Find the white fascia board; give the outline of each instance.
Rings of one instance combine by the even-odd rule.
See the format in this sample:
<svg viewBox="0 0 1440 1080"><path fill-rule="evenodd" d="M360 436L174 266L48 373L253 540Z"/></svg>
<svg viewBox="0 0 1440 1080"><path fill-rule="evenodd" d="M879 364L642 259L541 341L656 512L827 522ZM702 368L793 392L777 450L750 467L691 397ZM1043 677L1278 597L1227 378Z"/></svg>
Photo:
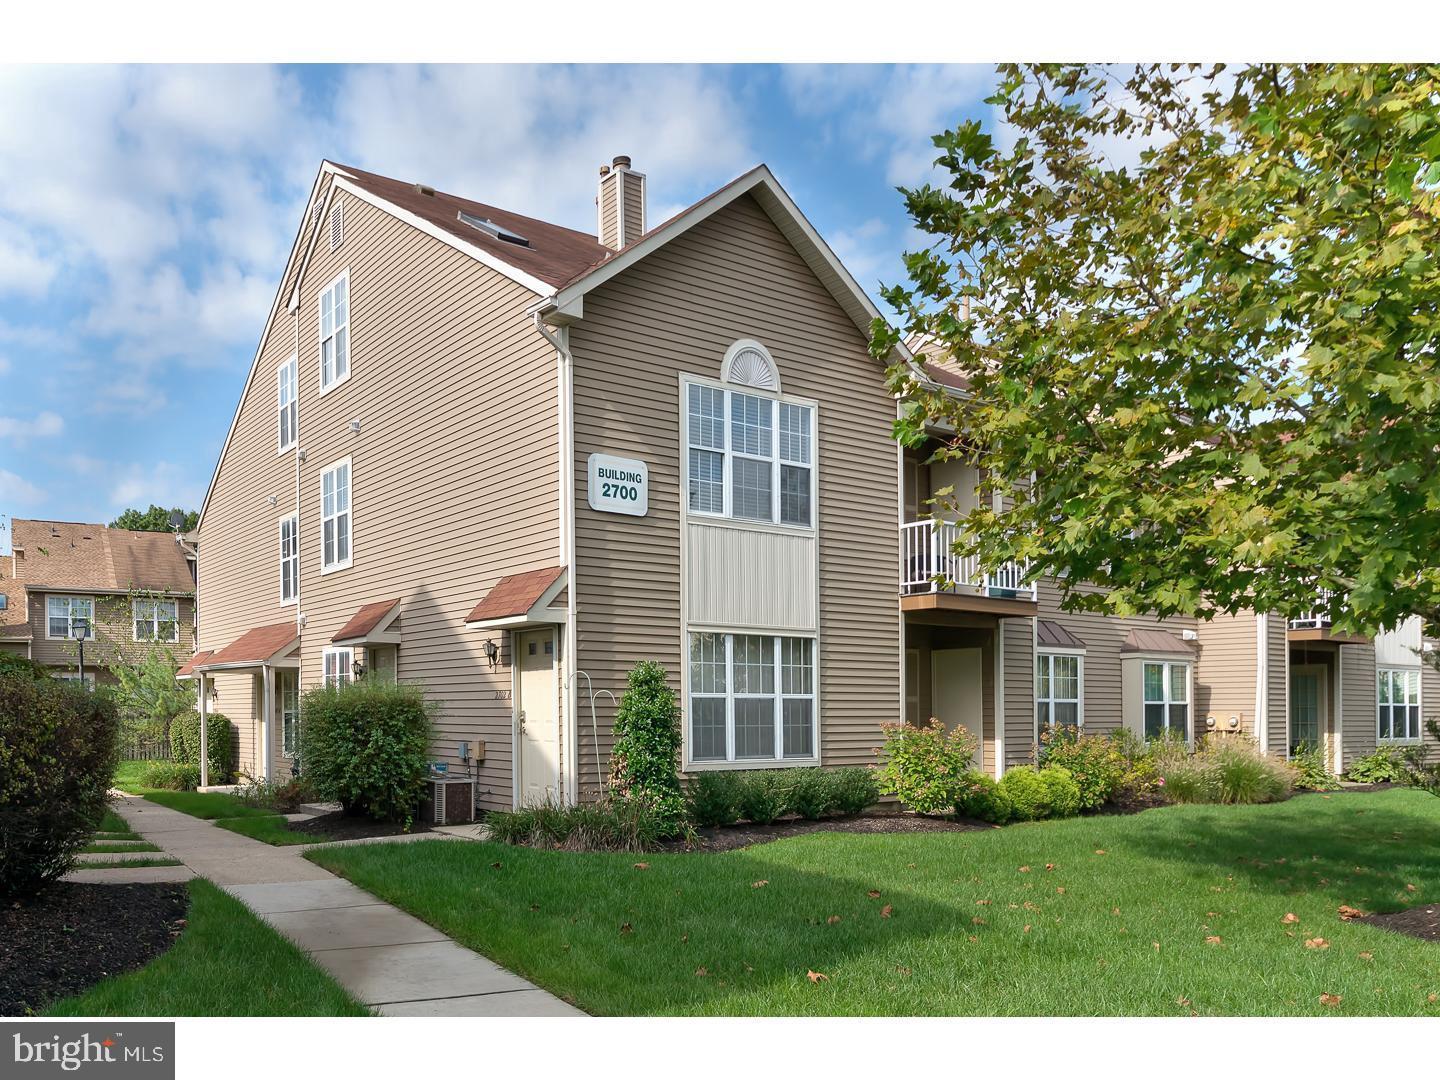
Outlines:
<svg viewBox="0 0 1440 1080"><path fill-rule="evenodd" d="M375 207L443 243L474 258L478 261L543 298L554 295L554 287L477 246L469 243L430 222L379 197L348 180L343 173L338 172L333 187L345 191L354 197Z"/></svg>

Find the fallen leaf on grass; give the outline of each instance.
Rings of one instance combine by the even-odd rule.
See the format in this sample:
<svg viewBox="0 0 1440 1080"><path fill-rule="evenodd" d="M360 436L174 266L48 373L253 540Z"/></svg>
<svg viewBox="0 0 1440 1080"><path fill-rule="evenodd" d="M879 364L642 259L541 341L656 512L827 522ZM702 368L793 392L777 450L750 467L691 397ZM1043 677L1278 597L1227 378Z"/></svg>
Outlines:
<svg viewBox="0 0 1440 1080"><path fill-rule="evenodd" d="M987 920L979 916L972 917L972 924L977 925L987 925Z"/></svg>
<svg viewBox="0 0 1440 1080"><path fill-rule="evenodd" d="M976 901L976 905L991 905L992 901L989 899L982 899Z"/></svg>
<svg viewBox="0 0 1440 1080"><path fill-rule="evenodd" d="M1052 871L1057 869L1057 864L1051 863L1046 863L1044 868L1048 871Z"/></svg>
<svg viewBox="0 0 1440 1080"><path fill-rule="evenodd" d="M1355 918L1362 917L1366 914L1361 910L1347 905L1341 904L1338 909L1338 915L1343 920L1349 920Z"/></svg>
<svg viewBox="0 0 1440 1080"><path fill-rule="evenodd" d="M1032 869L1027 865L1023 865L1018 868L1018 872L1023 873L1029 873Z"/></svg>
<svg viewBox="0 0 1440 1080"><path fill-rule="evenodd" d="M1023 933L1029 933L1032 928L1032 924L1025 924L1023 928Z"/></svg>
<svg viewBox="0 0 1440 1080"><path fill-rule="evenodd" d="M880 891L872 889L872 890L867 891L867 896L872 899L879 898L881 894Z"/></svg>
<svg viewBox="0 0 1440 1080"><path fill-rule="evenodd" d="M881 917L887 919L892 917L893 909L892 905L887 904L883 906L880 913Z"/></svg>
<svg viewBox="0 0 1440 1080"><path fill-rule="evenodd" d="M497 861L490 864L490 868L497 870L502 867L502 863Z"/></svg>
<svg viewBox="0 0 1440 1080"><path fill-rule="evenodd" d="M1304 943L1306 948L1315 949L1324 949L1329 948L1330 943L1322 937L1315 937L1317 938L1306 939Z"/></svg>
<svg viewBox="0 0 1440 1080"><path fill-rule="evenodd" d="M1155 951L1160 951L1161 947L1160 943L1157 941L1152 942L1152 946Z"/></svg>
<svg viewBox="0 0 1440 1080"><path fill-rule="evenodd" d="M836 914L828 917L827 922L828 925L834 925L840 923L842 920L840 915Z"/></svg>
<svg viewBox="0 0 1440 1080"><path fill-rule="evenodd" d="M1367 951L1365 952L1360 952L1358 955L1360 959L1367 961L1373 960L1373 953Z"/></svg>
<svg viewBox="0 0 1440 1080"><path fill-rule="evenodd" d="M909 976L913 973L910 968L902 966L897 966L895 970L904 976Z"/></svg>
<svg viewBox="0 0 1440 1080"><path fill-rule="evenodd" d="M763 880L758 880L752 883L752 888L758 889L766 886L769 884L768 880L762 879Z"/></svg>
<svg viewBox="0 0 1440 1080"><path fill-rule="evenodd" d="M1182 996L1176 999L1176 1004L1187 1008L1191 1006L1192 1004L1191 1000L1186 997Z"/></svg>
<svg viewBox="0 0 1440 1080"><path fill-rule="evenodd" d="M1065 887L1061 886L1056 888L1056 892L1059 894L1064 894L1066 891Z"/></svg>
<svg viewBox="0 0 1440 1080"><path fill-rule="evenodd" d="M1405 887L1407 891L1412 892L1417 891L1417 885L1407 883Z"/></svg>
<svg viewBox="0 0 1440 1080"><path fill-rule="evenodd" d="M1319 998L1320 1004L1329 1007L1339 1006L1343 999L1341 995L1326 993L1322 993Z"/></svg>
<svg viewBox="0 0 1440 1080"><path fill-rule="evenodd" d="M698 977L705 977L710 974L705 966L700 966L695 971L695 975Z"/></svg>
<svg viewBox="0 0 1440 1080"><path fill-rule="evenodd" d="M817 983L829 981L829 976L823 973L811 970L807 970L807 978L813 983Z"/></svg>
<svg viewBox="0 0 1440 1080"><path fill-rule="evenodd" d="M633 864L633 868L637 870L648 870L651 865L647 862L637 862Z"/></svg>
<svg viewBox="0 0 1440 1080"><path fill-rule="evenodd" d="M1102 856L1107 854L1106 850L1102 849L1096 849L1094 854Z"/></svg>
<svg viewBox="0 0 1440 1080"><path fill-rule="evenodd" d="M627 922L622 924L620 928L620 935L628 935L633 933L633 929L632 924Z"/></svg>
<svg viewBox="0 0 1440 1080"><path fill-rule="evenodd" d="M1205 942L1208 944L1222 944L1222 937L1215 935L1210 935L1205 938Z"/></svg>
<svg viewBox="0 0 1440 1080"><path fill-rule="evenodd" d="M1282 923L1287 925L1297 923L1300 921L1299 916L1292 912L1289 912L1284 915L1281 921Z"/></svg>

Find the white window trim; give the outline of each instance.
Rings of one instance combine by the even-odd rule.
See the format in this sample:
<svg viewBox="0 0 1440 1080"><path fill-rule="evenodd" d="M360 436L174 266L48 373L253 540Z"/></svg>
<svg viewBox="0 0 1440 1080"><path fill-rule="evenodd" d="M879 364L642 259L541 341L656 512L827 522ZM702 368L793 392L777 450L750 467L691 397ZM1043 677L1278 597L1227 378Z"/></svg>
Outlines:
<svg viewBox="0 0 1440 1080"><path fill-rule="evenodd" d="M1194 659L1176 659L1173 655L1139 656L1131 657L1140 661L1140 703L1139 732L1142 739L1149 738L1145 733L1145 708L1147 704L1164 704L1166 708L1166 731L1170 730L1168 709L1171 705L1183 703L1171 699L1171 684L1168 668L1172 666L1183 666L1186 670L1186 681L1187 699L1184 703L1187 708L1186 743L1193 742L1196 734L1197 720L1195 709L1194 676ZM1153 664L1163 665L1167 668L1164 680L1165 698L1163 702L1150 702L1145 698L1144 667Z"/></svg>
<svg viewBox="0 0 1440 1080"><path fill-rule="evenodd" d="M298 736L299 718L299 690L298 679L299 675L298 670L276 669L276 692L278 699L277 714L279 718L281 753L284 758L292 760L295 756L295 748L286 749L285 704L285 685L287 681L292 682L295 704L293 728L294 735Z"/></svg>
<svg viewBox="0 0 1440 1080"><path fill-rule="evenodd" d="M679 406L681 430L681 502L688 519L760 531L770 530L799 535L817 535L820 509L820 404L814 400L682 373L680 380ZM732 463L737 451L733 450L730 396L737 393L772 401L772 428L771 485L772 521L759 521L733 516ZM689 465L691 445L689 439L689 388L693 384L725 392L723 411L724 446L720 449L702 448L722 455L723 512L693 510L689 505ZM811 422L811 461L807 467L810 471L810 526L781 523L780 518L780 488L781 466L789 463L780 458L779 406L783 403L810 409ZM739 454L749 460L761 460L751 455Z"/></svg>
<svg viewBox="0 0 1440 1080"><path fill-rule="evenodd" d="M277 546L280 557L280 573L279 578L280 596L279 603L283 606L292 606L297 603L299 588L299 516L297 511L281 516L277 521ZM286 599L284 585L285 579L284 528L287 522L293 522L292 542L294 569L295 594ZM322 555L323 553L323 531L322 533ZM323 499L323 479L322 481L322 501Z"/></svg>
<svg viewBox="0 0 1440 1080"><path fill-rule="evenodd" d="M133 640L138 643L151 644L178 644L180 639L179 634L179 600L160 598L155 599L133 598L132 603L131 628ZM176 614L171 624L173 636L165 640L158 636L158 607L162 604L172 605ZM156 605L149 621L157 636L142 638L135 631L141 605Z"/></svg>
<svg viewBox="0 0 1440 1080"><path fill-rule="evenodd" d="M298 354L292 354L289 358L280 364L276 371L276 391L277 455L282 455L294 449L298 442ZM290 437L288 442L283 440L280 417L287 407L291 410L292 422L290 426ZM280 388L287 369L290 371L289 386L292 391L292 397L288 406L281 402Z"/></svg>
<svg viewBox="0 0 1440 1080"><path fill-rule="evenodd" d="M351 457L347 456L331 463L321 470L319 483L321 522L319 538L320 550L320 572L322 576L344 570L352 566L354 557L354 471ZM348 522L348 554L346 559L327 565L324 559L324 528L325 522L323 496L325 475L345 465L347 472L347 486L349 507L347 512Z"/></svg>
<svg viewBox="0 0 1440 1080"><path fill-rule="evenodd" d="M317 296L317 377L319 384L319 395L323 397L348 381L353 371L353 334L349 329L352 307L352 294L349 281L349 271L348 267L339 273L321 289ZM345 326L347 342L346 368L345 373L326 384L324 380L323 347L324 339L321 313L324 293L334 288L343 278L347 292ZM338 333L341 324L336 324L332 330L332 336Z"/></svg>
<svg viewBox="0 0 1440 1080"><path fill-rule="evenodd" d="M332 685L336 682L352 682L354 677L353 673L354 651L353 647L345 646L328 646L323 649L322 660L322 684L327 686ZM329 670L331 657L343 657L343 663L339 666L340 670L332 676Z"/></svg>
<svg viewBox="0 0 1440 1080"><path fill-rule="evenodd" d="M1376 666L1376 687L1375 728L1377 745L1397 746L1420 745L1423 741L1424 726L1423 683L1423 670L1419 668L1391 666L1382 667ZM1413 672L1416 676L1416 690L1415 705L1417 712L1417 733L1415 737L1381 737L1380 729L1379 677L1383 674L1404 673L1408 674ZM1403 703L1408 707L1409 701Z"/></svg>
<svg viewBox="0 0 1440 1080"><path fill-rule="evenodd" d="M45 619L46 627L46 639L60 641L73 640L68 631L73 625L75 617L73 607L76 602L89 604L89 614L83 617L89 620L88 632L84 640L95 641L95 627L94 598L90 597L58 594L51 594L46 597ZM50 633L50 604L57 600L65 600L67 604L67 633L61 637Z"/></svg>
<svg viewBox="0 0 1440 1080"><path fill-rule="evenodd" d="M751 628L692 626L685 633L684 673L684 715L682 768L687 772L812 767L821 764L820 681L821 664L818 635L813 633ZM756 636L770 638L772 642L775 688L773 693L776 729L775 756L770 758L736 758L735 753L733 654L734 636ZM725 641L726 690L726 759L694 760L691 755L690 703L694 692L690 680L690 637L702 633L722 635ZM811 640L813 669L812 692L808 695L782 694L782 652L778 642L785 637ZM809 699L812 704L812 756L783 758L783 702L787 699ZM702 696L718 699L719 695L708 694ZM755 697L760 695L740 695L744 697Z"/></svg>
<svg viewBox="0 0 1440 1080"><path fill-rule="evenodd" d="M1071 700L1067 698L1055 698L1053 694L1054 679L1053 664L1050 674L1050 684L1053 692L1049 698L1041 698L1038 693L1040 661L1042 657L1075 657L1077 662L1076 727L1083 732L1084 726L1085 679L1085 662L1086 650L1082 649L1048 647L1043 649L1037 649L1035 653L1035 665L1033 698L1037 707L1036 716L1037 742L1039 732L1054 728L1053 719L1053 704L1057 702L1067 702ZM1049 711L1052 718L1052 723L1047 726L1042 726L1039 721L1038 705L1047 701L1052 707ZM1143 705L1143 684L1142 686L1142 707Z"/></svg>

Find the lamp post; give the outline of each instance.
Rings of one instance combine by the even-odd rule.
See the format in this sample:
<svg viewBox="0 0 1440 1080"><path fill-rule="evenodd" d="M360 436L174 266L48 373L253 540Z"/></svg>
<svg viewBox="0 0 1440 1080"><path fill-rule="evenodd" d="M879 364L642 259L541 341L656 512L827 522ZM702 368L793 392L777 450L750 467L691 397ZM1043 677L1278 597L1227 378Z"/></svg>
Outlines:
<svg viewBox="0 0 1440 1080"><path fill-rule="evenodd" d="M84 688L84 642L89 633L90 623L86 618L72 619L70 629L71 638L77 643L78 651L78 663L77 672L80 685Z"/></svg>

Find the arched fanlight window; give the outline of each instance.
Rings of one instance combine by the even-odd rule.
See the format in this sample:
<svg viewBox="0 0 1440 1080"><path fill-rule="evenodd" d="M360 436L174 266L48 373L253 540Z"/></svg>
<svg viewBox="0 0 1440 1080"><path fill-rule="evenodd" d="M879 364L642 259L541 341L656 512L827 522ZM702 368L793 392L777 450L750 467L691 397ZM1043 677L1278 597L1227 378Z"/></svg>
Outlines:
<svg viewBox="0 0 1440 1080"><path fill-rule="evenodd" d="M763 345L750 339L742 339L735 342L726 353L721 372L722 380L729 383L775 393L781 390L780 380L775 362Z"/></svg>

